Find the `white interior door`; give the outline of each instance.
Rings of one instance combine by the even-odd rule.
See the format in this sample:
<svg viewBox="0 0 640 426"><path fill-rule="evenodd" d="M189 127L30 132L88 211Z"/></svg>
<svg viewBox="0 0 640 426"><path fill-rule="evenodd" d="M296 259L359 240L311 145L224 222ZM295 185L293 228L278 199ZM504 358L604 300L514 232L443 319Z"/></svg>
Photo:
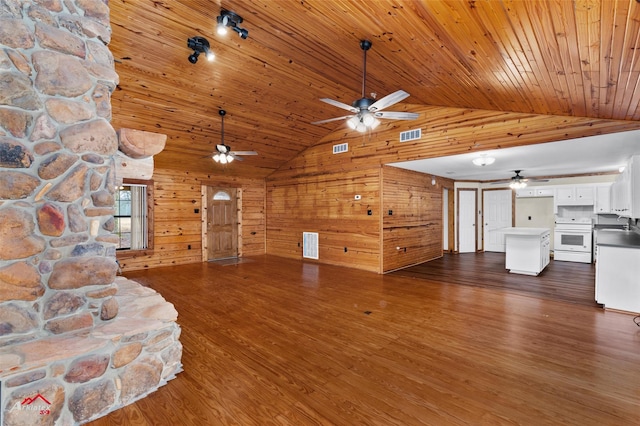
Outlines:
<svg viewBox="0 0 640 426"><path fill-rule="evenodd" d="M483 191L484 219L483 237L484 243L484 250L492 252L505 252L505 235L497 230L512 226L512 190L507 189L505 190L499 190Z"/></svg>
<svg viewBox="0 0 640 426"><path fill-rule="evenodd" d="M477 233L476 228L476 190L459 190L459 228L458 232L459 236L459 253L463 253L476 252L476 239Z"/></svg>

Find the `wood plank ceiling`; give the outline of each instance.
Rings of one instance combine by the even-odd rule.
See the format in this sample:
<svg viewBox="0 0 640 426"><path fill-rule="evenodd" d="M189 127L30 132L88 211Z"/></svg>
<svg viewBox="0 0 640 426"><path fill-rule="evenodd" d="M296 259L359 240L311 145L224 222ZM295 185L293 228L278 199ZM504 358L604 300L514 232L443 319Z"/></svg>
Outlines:
<svg viewBox="0 0 640 426"><path fill-rule="evenodd" d="M313 126L313 121L340 116L347 112L318 101L325 96L349 104L362 96L362 54L358 40L367 39L374 43L367 57L367 94L374 92L381 97L402 88L412 96L390 109L420 112L420 108L437 106L590 118L595 122L606 120L640 121L640 4L635 0L422 1L270 0L211 1L197 0L111 0L112 49L120 82L112 97L114 128L126 127L168 134L166 150L156 157L156 167L213 173L223 170L209 158L220 138L219 108L226 109L225 142L234 150L257 150L259 155L224 169L223 173L261 179L336 129L345 127L343 121ZM232 32L223 38L215 33L215 21L222 7L242 15L249 36L245 41ZM188 62L187 38L195 36L206 37L217 57L211 64L201 57L196 65Z"/></svg>

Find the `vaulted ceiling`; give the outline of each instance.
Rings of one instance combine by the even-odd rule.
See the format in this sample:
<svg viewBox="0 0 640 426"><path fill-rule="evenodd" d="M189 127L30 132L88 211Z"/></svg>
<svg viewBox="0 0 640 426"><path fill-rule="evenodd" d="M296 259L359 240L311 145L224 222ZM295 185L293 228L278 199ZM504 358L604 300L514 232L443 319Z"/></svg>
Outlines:
<svg viewBox="0 0 640 426"><path fill-rule="evenodd" d="M432 106L586 118L596 126L608 120L625 121L621 127L614 122L603 133L640 128L640 4L635 0L464 1L370 0L253 0L225 1L182 0L109 0L113 33L110 45L121 81L112 98L114 128L124 127L168 134L167 147L155 158L157 167L264 178L290 159L346 124L340 121L314 126L314 121L345 115L344 111L318 100L327 97L348 104L361 97L363 64L359 41L366 38L374 43L367 56L367 94L374 92L379 98L403 88L412 96L388 110L427 113ZM225 142L234 150L255 150L260 154L223 170L208 157L220 141L220 120L218 109L225 109ZM223 38L215 33L216 17L223 7L242 16L249 35L245 41L232 32ZM211 64L202 57L195 65L188 61L187 39L194 36L206 37L217 57Z"/></svg>

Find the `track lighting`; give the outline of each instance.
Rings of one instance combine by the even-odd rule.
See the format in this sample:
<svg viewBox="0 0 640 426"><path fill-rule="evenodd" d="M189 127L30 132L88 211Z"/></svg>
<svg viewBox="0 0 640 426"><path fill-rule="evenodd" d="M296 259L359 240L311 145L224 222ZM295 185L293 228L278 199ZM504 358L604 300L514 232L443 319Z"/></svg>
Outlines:
<svg viewBox="0 0 640 426"><path fill-rule="evenodd" d="M188 39L187 42L188 47L194 51L188 58L189 62L193 64L197 63L199 55L204 52L208 61L212 61L215 59L215 55L213 53L210 49L210 45L207 39L203 37L196 36Z"/></svg>
<svg viewBox="0 0 640 426"><path fill-rule="evenodd" d="M222 9L220 15L216 18L217 22L217 30L216 30L219 35L226 35L228 31L227 28L230 28L237 33L242 39L246 39L248 36L248 30L239 27L239 24L243 22L243 18L233 12Z"/></svg>

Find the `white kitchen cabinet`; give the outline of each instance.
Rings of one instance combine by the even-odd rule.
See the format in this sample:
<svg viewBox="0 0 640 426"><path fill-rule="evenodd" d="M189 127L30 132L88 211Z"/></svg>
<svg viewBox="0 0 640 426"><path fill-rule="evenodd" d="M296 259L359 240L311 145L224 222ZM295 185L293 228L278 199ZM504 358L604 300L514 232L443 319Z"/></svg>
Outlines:
<svg viewBox="0 0 640 426"><path fill-rule="evenodd" d="M555 191L553 187L539 187L535 188L535 196L538 197L554 197L555 195Z"/></svg>
<svg viewBox="0 0 640 426"><path fill-rule="evenodd" d="M598 245L598 258L596 264L596 301L606 308L632 312L640 313L640 259L640 248L630 248Z"/></svg>
<svg viewBox="0 0 640 426"><path fill-rule="evenodd" d="M515 192L516 198L528 198L535 197L535 189L532 187L525 187L527 188L517 189Z"/></svg>
<svg viewBox="0 0 640 426"><path fill-rule="evenodd" d="M611 213L617 214L623 217L640 218L640 155L636 155L631 158L627 164L624 171L617 177L612 187L612 206Z"/></svg>
<svg viewBox="0 0 640 426"><path fill-rule="evenodd" d="M553 187L526 187L521 189L516 190L516 198L522 198L543 197L554 197L554 191Z"/></svg>
<svg viewBox="0 0 640 426"><path fill-rule="evenodd" d="M594 187L589 185L590 186L561 186L556 188L555 203L559 206L590 205L594 205Z"/></svg>
<svg viewBox="0 0 640 426"><path fill-rule="evenodd" d="M611 194L612 184L600 184L595 187L595 195L594 212L597 214L605 214L612 213Z"/></svg>
<svg viewBox="0 0 640 426"><path fill-rule="evenodd" d="M505 267L512 273L531 275L537 276L549 263L550 259L550 229L546 228L534 228L512 227L500 230L505 236Z"/></svg>

